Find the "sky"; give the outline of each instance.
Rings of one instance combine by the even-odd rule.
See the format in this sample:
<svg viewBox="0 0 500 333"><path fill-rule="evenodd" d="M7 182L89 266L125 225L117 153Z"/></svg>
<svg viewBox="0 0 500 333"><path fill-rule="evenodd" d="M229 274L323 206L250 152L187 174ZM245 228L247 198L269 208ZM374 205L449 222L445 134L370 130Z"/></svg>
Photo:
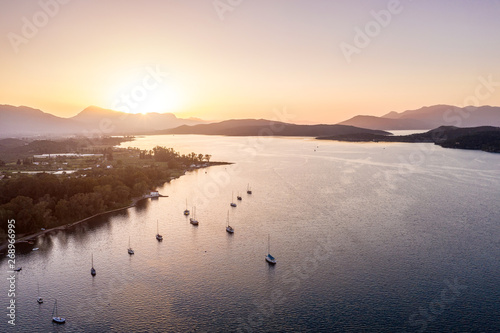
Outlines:
<svg viewBox="0 0 500 333"><path fill-rule="evenodd" d="M500 0L352 0L348 1L332 0L145 0L141 1L107 0L0 0L0 104L25 105L62 117L72 117L90 105L133 113L172 112L181 118L194 117L210 120L237 118L267 118L299 123L337 123L359 114L380 116L391 111L402 111L436 104L467 105L500 105Z"/></svg>

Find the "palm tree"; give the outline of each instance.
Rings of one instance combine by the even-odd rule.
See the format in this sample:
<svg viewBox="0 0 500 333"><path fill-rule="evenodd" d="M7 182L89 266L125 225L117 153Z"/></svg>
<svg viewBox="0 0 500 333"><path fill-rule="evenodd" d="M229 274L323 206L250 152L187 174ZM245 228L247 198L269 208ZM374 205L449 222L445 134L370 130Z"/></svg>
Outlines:
<svg viewBox="0 0 500 333"><path fill-rule="evenodd" d="M204 158L207 162L208 164L210 162L210 158L213 156L209 154L206 154L204 157Z"/></svg>

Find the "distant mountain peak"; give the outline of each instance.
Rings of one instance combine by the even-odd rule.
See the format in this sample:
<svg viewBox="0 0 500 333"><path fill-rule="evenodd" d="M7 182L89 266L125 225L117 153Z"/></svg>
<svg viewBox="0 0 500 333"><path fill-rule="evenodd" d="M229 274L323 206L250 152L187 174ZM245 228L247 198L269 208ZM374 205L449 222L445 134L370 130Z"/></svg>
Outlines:
<svg viewBox="0 0 500 333"><path fill-rule="evenodd" d="M72 118L76 118L78 121L78 117L91 115L105 115L103 114L111 115L109 114L116 115L121 113L121 112L109 109L102 108L94 105L92 105L87 107L80 112L75 116Z"/></svg>
<svg viewBox="0 0 500 333"><path fill-rule="evenodd" d="M427 130L442 126L470 127L474 127L487 125L500 126L500 107L485 106L475 107L460 107L443 104L426 106L413 110L408 110L401 112L392 111L380 117L368 116L356 116L338 124L349 125L366 128L382 130Z"/></svg>
<svg viewBox="0 0 500 333"><path fill-rule="evenodd" d="M395 111L392 111L388 113L380 117L384 118L395 119L397 119L398 118L400 114L399 113Z"/></svg>
<svg viewBox="0 0 500 333"><path fill-rule="evenodd" d="M193 125L201 123L201 121L190 120L177 118L173 113L161 113L131 114L109 109L103 108L93 105L87 107L76 115L70 118L62 118L40 110L24 106L0 105L0 137L43 135L63 135L72 134L93 133L98 130L107 135L134 134L141 134L148 133L163 129L173 128L182 125Z"/></svg>

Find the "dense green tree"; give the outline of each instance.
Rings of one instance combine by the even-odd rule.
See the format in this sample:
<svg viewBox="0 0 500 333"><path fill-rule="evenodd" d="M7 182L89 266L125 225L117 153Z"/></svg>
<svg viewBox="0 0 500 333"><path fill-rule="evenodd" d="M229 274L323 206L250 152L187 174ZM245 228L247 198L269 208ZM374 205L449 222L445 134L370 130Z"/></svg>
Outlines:
<svg viewBox="0 0 500 333"><path fill-rule="evenodd" d="M64 199L60 199L62 200L59 200L57 204L56 203L55 214L57 219L62 222L65 223L72 220L73 215L71 210L69 201Z"/></svg>
<svg viewBox="0 0 500 333"><path fill-rule="evenodd" d="M188 155L181 155L171 148L157 146L149 151L139 151L140 159L149 159L154 157L155 163L145 166L124 165L123 161L119 160L113 169L101 168L94 168L90 170L82 170L70 175L57 175L46 173L31 175L16 175L9 179L5 179L0 182L0 218L5 221L12 218L16 218L16 231L20 233L34 232L42 227L48 228L72 222L112 209L123 207L129 204L132 197L138 197L169 180L174 169L180 169L189 164L204 160L209 161L212 156L192 153ZM40 142L35 147L45 148L48 143ZM8 224L4 223L0 227L4 234ZM106 150L105 154L109 155L113 150Z"/></svg>

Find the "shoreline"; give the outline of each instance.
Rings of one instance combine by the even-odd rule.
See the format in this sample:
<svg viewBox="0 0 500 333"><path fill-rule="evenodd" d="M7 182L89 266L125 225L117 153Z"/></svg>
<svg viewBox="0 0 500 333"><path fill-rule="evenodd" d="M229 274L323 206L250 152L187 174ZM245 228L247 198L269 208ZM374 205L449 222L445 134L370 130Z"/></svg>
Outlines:
<svg viewBox="0 0 500 333"><path fill-rule="evenodd" d="M23 243L30 241L29 240L38 238L40 236L53 231L62 230L66 229L84 222L99 216L120 211L131 208L136 206L139 201L144 200L149 198L153 198L153 196L149 195L144 195L140 197L132 198L131 204L127 206L99 213L89 217L73 222L45 230L41 230L37 232L32 234L24 235L20 238L16 240L14 244ZM6 250L9 244L8 242L0 245L0 252ZM167 197L169 196L160 195L159 197ZM156 195L154 198L158 198Z"/></svg>
<svg viewBox="0 0 500 333"><path fill-rule="evenodd" d="M22 243L27 242L31 239L35 239L40 236L53 231L62 230L66 229L89 220L96 217L107 214L116 212L134 207L138 204L137 203L143 200L153 198L168 197L168 195L153 196L150 194L144 194L141 196L132 198L131 203L127 206L99 213L74 222L69 223L59 226L44 230L41 230L35 233L31 234L24 235L20 238L16 240L14 244ZM164 182L162 186L167 182L170 182L171 180L178 179L186 174L186 172L210 167L213 166L226 165L233 164L229 162L210 162L210 165L198 167L199 168L189 168L185 169L183 173L177 177L172 178L168 181ZM4 254L3 252L8 248L9 242L7 241L4 243L0 244L0 254Z"/></svg>

